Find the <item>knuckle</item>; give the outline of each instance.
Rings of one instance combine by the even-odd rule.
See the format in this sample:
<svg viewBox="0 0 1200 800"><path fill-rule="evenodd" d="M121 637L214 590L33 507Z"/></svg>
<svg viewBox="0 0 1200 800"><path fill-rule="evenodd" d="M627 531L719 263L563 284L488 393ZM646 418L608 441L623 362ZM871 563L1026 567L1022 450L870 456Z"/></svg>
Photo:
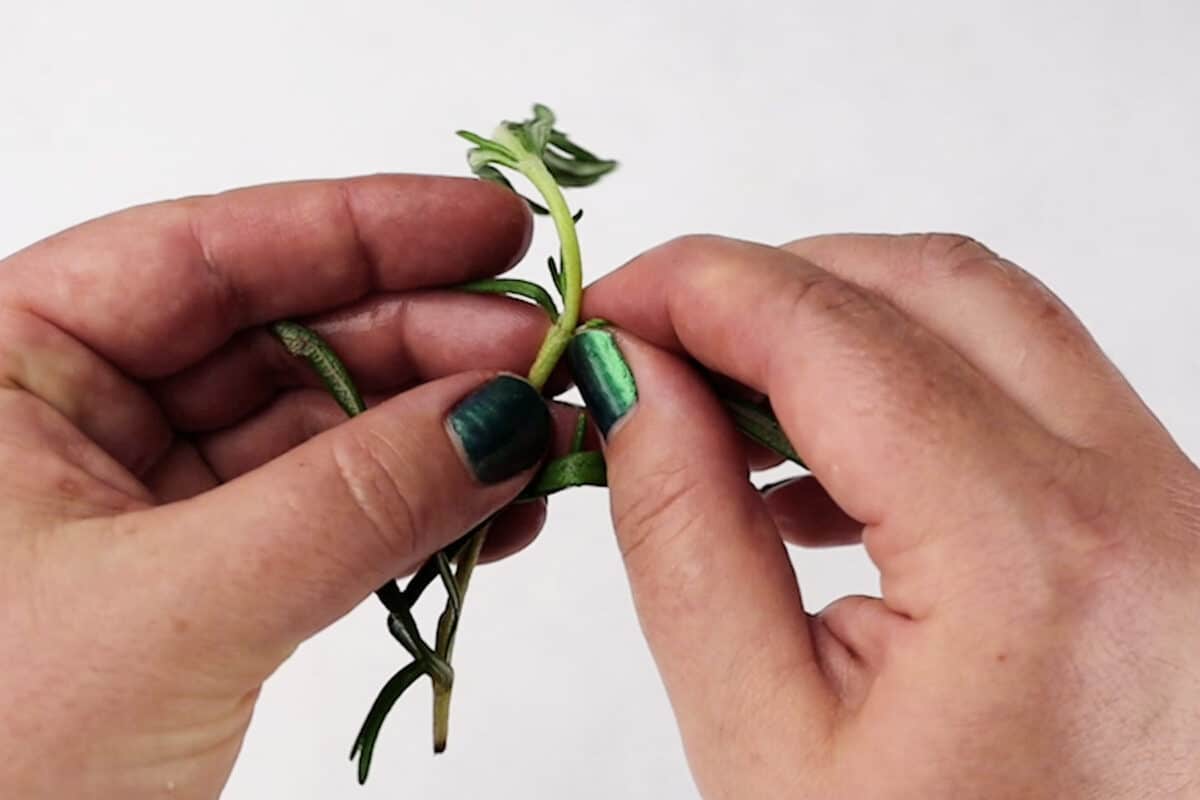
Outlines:
<svg viewBox="0 0 1200 800"><path fill-rule="evenodd" d="M333 458L339 480L358 512L367 530L377 541L385 557L395 560L410 558L418 551L420 531L425 530L418 506L411 497L411 481L406 478L413 473L403 456L391 445L378 436L349 436L334 446Z"/></svg>
<svg viewBox="0 0 1200 800"><path fill-rule="evenodd" d="M234 328L240 327L248 306L247 301L237 281L231 278L227 271L220 263L211 239L203 227L198 214L189 213L180 208L178 212L182 218L181 226L185 228L192 245L196 259L201 268L197 273L197 278L201 283L203 291L197 295L210 300L212 307L221 310L228 324Z"/></svg>
<svg viewBox="0 0 1200 800"><path fill-rule="evenodd" d="M685 274L691 279L695 278L698 270L708 265L715 265L714 254L728 242L721 237L710 234L686 234L671 239L650 249L638 261L654 270L686 269Z"/></svg>
<svg viewBox="0 0 1200 800"><path fill-rule="evenodd" d="M1035 322L1042 331L1059 339L1062 345L1076 345L1084 331L1083 326L1069 309L1047 286L1026 270L999 255L977 240L962 234L930 233L916 235L919 241L913 268L919 277L935 280L980 281L990 283L1012 296L1027 317Z"/></svg>
<svg viewBox="0 0 1200 800"><path fill-rule="evenodd" d="M783 303L789 308L792 317L808 317L827 318L833 316L856 316L872 305L864 292L849 283L826 273L818 272L811 274L792 276L783 290Z"/></svg>
<svg viewBox="0 0 1200 800"><path fill-rule="evenodd" d="M953 271L958 264L985 259L997 259L996 253L976 239L967 235L952 233L934 233L917 234L918 244L918 263L923 267L937 271L949 270Z"/></svg>
<svg viewBox="0 0 1200 800"><path fill-rule="evenodd" d="M931 280L948 279L964 279L980 275L1003 278L1010 282L1016 282L1027 277L1024 272L977 240L967 235L948 233L913 234L908 238L915 239L915 245L912 249L911 269L915 277Z"/></svg>
<svg viewBox="0 0 1200 800"><path fill-rule="evenodd" d="M1091 452L1067 446L1052 470L1044 475L1037 489L1037 513L1043 524L1037 537L1052 533L1050 540L1063 549L1059 563L1067 565L1069 572L1089 583L1102 581L1125 570L1127 566L1141 560L1134 554L1142 547L1135 533L1137 526L1126 525L1125 510L1128 500L1119 480L1114 479L1104 461Z"/></svg>
<svg viewBox="0 0 1200 800"><path fill-rule="evenodd" d="M713 234L698 234L694 233L677 236L656 247L653 251L672 260L688 261L704 257L727 240Z"/></svg>

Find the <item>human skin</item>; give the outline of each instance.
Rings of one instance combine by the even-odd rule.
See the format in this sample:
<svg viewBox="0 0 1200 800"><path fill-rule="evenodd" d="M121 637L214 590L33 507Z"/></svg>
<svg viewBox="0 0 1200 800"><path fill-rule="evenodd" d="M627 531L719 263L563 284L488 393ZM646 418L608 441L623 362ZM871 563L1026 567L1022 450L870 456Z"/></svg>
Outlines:
<svg viewBox="0 0 1200 800"><path fill-rule="evenodd" d="M610 428L607 447L616 527L644 627L672 698L697 782L707 798L1185 797L1197 794L1200 723L1197 472L1061 303L1021 271L967 239L936 237L825 237L778 248L693 236L646 254L588 290L586 314L612 319L638 384L638 403ZM497 370L521 371L547 327L536 308L431 289L504 271L528 244L529 215L511 194L479 182L383 175L366 179L272 186L133 209L58 235L0 263L0 454L6 515L0 526L0 666L7 709L0 717L0 795L25 798L216 797L233 765L261 683L298 644L514 496L530 472L487 487L474 481L445 435L444 415ZM760 496L746 481L746 448L684 354L767 394L814 475ZM882 572L883 598L846 598L815 616L806 616L783 547L861 541ZM304 364L286 355L261 326L280 317L302 317L330 340L368 394L373 410L349 423ZM492 539L492 558L518 549L536 533L545 509L533 504L505 512Z"/></svg>
<svg viewBox="0 0 1200 800"><path fill-rule="evenodd" d="M540 311L513 301L427 289L500 273L518 259L530 239L530 215L515 195L477 181L404 176L270 186L137 208L62 233L0 262L0 493L5 511L0 527L0 796L8 798L210 798L218 796L237 755L260 685L299 643L346 613L386 580L404 573L515 497L534 469L486 486L476 479L445 425L452 407L500 370L520 371L533 357L548 325ZM315 326L343 356L373 408L349 422L304 362L288 355L262 324L296 316ZM545 516L542 504L507 509L495 523L491 558L517 549L533 537ZM575 417L560 413L564 440Z"/></svg>
<svg viewBox="0 0 1200 800"><path fill-rule="evenodd" d="M638 386L637 401L610 429L606 446L613 515L640 619L669 693L698 786L710 800L793 798L1200 798L1200 475L1059 298L1014 265L966 237L819 236L777 248L708 236L684 237L641 256L588 289L584 314L609 319ZM740 442L707 386L684 356L770 396L781 423L813 474L762 495L749 485ZM882 598L846 597L813 616L805 612L783 542L813 545L861 542L881 574Z"/></svg>

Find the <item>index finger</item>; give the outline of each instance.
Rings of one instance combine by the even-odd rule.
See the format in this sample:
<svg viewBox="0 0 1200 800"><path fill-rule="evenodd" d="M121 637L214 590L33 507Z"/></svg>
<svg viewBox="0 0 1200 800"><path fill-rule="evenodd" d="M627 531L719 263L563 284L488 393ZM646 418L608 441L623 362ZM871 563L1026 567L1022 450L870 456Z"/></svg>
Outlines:
<svg viewBox="0 0 1200 800"><path fill-rule="evenodd" d="M527 246L531 228L529 212L515 193L477 180L422 176L380 175L350 179L276 184L134 208L87 223L46 240L10 257L0 275L0 300L41 317L64 330L135 378L162 377L195 362L242 328L283 317L312 313L349 303L369 293L453 284L502 272L514 264Z"/></svg>

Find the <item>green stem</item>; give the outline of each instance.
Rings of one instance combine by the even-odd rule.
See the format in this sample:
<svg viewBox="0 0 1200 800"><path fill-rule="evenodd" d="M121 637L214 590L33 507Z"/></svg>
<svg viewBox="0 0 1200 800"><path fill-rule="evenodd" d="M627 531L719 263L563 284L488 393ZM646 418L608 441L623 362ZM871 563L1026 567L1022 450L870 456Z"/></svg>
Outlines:
<svg viewBox="0 0 1200 800"><path fill-rule="evenodd" d="M455 579L459 596L459 604L448 603L439 619L436 642L436 652L448 665L452 658L455 639L461 615L461 602L468 590L471 578L490 527L490 521L480 526L472 536L465 550L460 554ZM440 753L445 750L448 734L449 714L453 681L441 681L433 678L434 698L434 716L433 721L434 753Z"/></svg>
<svg viewBox="0 0 1200 800"><path fill-rule="evenodd" d="M527 178L543 198L554 222L561 247L562 290L564 306L562 313L546 336L530 370L529 380L539 390L544 386L569 344L579 320L583 289L583 274L580 248L574 219L566 200L557 182L540 158L525 154L522 144L508 131L501 129L494 134L497 141L522 155L515 168Z"/></svg>
<svg viewBox="0 0 1200 800"><path fill-rule="evenodd" d="M522 143L506 130L501 129L494 135L497 141L521 155L514 167L525 176L542 196L556 227L561 246L561 286L564 308L547 334L530 370L528 379L535 388L542 389L570 343L579 319L583 289L582 261L574 218L557 182L538 156L527 155ZM458 603L448 603L439 620L435 651L448 665L451 661L454 641L469 581L486 538L489 525L483 525L472 537L466 549L459 557L456 576L459 586ZM434 680L434 751L440 753L446 748L452 683Z"/></svg>

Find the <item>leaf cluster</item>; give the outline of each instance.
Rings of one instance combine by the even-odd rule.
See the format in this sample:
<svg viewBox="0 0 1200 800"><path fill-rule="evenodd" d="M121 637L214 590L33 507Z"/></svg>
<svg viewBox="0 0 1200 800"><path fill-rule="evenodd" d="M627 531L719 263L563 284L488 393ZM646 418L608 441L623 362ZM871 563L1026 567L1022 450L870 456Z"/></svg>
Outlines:
<svg viewBox="0 0 1200 800"><path fill-rule="evenodd" d="M543 163L559 186L566 188L588 187L616 169L617 161L601 158L576 143L565 133L555 128L556 116L546 105L535 104L532 118L519 122L503 122L491 139L466 130L457 131L458 135L475 145L468 153L468 166L477 177L516 190L505 174L498 169L496 164L518 170L523 157L535 157ZM550 211L538 202L523 196L535 213L547 215ZM516 141L520 147L515 148L505 145L502 140Z"/></svg>

